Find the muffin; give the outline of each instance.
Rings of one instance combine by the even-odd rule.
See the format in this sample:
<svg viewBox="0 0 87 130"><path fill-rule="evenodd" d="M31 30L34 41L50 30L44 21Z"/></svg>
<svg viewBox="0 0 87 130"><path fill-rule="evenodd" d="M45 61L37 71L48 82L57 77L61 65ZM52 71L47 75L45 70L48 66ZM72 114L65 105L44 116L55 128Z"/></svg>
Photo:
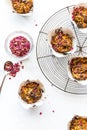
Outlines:
<svg viewBox="0 0 87 130"><path fill-rule="evenodd" d="M12 4L12 6L15 12L19 14L27 14L31 12L33 8L33 0L11 0Z"/></svg>
<svg viewBox="0 0 87 130"><path fill-rule="evenodd" d="M69 71L71 74L71 78L79 82L80 83L85 84L86 83L87 85L87 57L76 57L72 58L69 62ZM70 75L69 74L69 76L70 76Z"/></svg>
<svg viewBox="0 0 87 130"><path fill-rule="evenodd" d="M80 7L74 7L73 10L72 17L73 21L75 21L76 25L77 23L78 28L86 28L87 26L87 7L85 7L82 5L78 6Z"/></svg>
<svg viewBox="0 0 87 130"><path fill-rule="evenodd" d="M44 98L44 93L45 91L43 86L41 82L37 81L32 81L26 80L28 81L24 81L20 86L19 93L18 91L19 96L24 104L27 105L28 109L30 107L33 107L41 105Z"/></svg>
<svg viewBox="0 0 87 130"><path fill-rule="evenodd" d="M79 28L77 29L81 29L79 30L85 33L86 31L87 33L86 27L87 29L87 3L83 3L85 4L80 4L74 7L72 13L72 17L73 23Z"/></svg>
<svg viewBox="0 0 87 130"><path fill-rule="evenodd" d="M50 45L54 55L59 56L60 57L69 54L67 53L71 53L75 51L76 47L76 44L75 46L73 39L74 41L74 37L73 34L70 29L61 28L57 28L59 29L56 29L49 33Z"/></svg>
<svg viewBox="0 0 87 130"><path fill-rule="evenodd" d="M75 116L74 116L69 125L69 130L87 130L87 117L82 117L77 115Z"/></svg>

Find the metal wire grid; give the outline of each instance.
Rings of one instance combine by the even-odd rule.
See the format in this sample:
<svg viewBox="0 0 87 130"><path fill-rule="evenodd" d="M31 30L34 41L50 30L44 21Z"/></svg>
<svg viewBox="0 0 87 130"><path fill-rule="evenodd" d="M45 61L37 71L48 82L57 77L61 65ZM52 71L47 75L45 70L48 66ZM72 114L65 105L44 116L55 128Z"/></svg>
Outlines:
<svg viewBox="0 0 87 130"><path fill-rule="evenodd" d="M72 29L73 32L75 36L75 42L77 45L77 49L75 53L73 54L78 55L87 55L87 35L82 33L75 27L71 21L70 15L71 9L72 11L73 6L69 6L69 7L64 8L52 15L46 22L43 26L39 33L38 40L37 39L36 53L38 64L42 72L45 76L50 82L52 85L66 92L74 94L87 94L87 85L82 85L78 83L75 81L71 80L68 76L67 72L67 68L68 60L69 56L60 58L55 57L52 53L48 43L49 41L48 37L48 33L53 29L57 28L58 27L64 27Z"/></svg>

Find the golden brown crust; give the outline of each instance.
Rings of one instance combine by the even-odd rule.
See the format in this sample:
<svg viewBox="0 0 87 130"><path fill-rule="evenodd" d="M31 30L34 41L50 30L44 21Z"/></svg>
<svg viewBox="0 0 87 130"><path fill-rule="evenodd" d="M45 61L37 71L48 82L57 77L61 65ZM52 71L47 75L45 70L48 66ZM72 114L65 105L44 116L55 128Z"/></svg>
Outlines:
<svg viewBox="0 0 87 130"><path fill-rule="evenodd" d="M37 102L42 96L43 91L41 87L40 88L40 84L34 81L30 81L28 80L22 84L20 89L19 94L22 99L29 104L31 104Z"/></svg>
<svg viewBox="0 0 87 130"><path fill-rule="evenodd" d="M86 80L87 78L87 58L85 57L75 57L77 58L73 58L70 63L70 69L72 74L75 79L80 80Z"/></svg>
<svg viewBox="0 0 87 130"><path fill-rule="evenodd" d="M69 130L87 130L87 118L79 116L76 115L76 117L75 115L70 123Z"/></svg>
<svg viewBox="0 0 87 130"><path fill-rule="evenodd" d="M29 13L29 12L33 6L33 0L12 0L12 5L15 11L20 14L24 14Z"/></svg>
<svg viewBox="0 0 87 130"><path fill-rule="evenodd" d="M56 29L55 32L55 33L51 38L51 44L53 49L57 52L62 53L66 53L72 50L72 41L73 43L72 38L68 33L64 33L61 27L60 29Z"/></svg>
<svg viewBox="0 0 87 130"><path fill-rule="evenodd" d="M77 7L76 6L73 10L72 17L73 21L75 21L75 22L79 28L86 28L87 26L87 7L81 6Z"/></svg>

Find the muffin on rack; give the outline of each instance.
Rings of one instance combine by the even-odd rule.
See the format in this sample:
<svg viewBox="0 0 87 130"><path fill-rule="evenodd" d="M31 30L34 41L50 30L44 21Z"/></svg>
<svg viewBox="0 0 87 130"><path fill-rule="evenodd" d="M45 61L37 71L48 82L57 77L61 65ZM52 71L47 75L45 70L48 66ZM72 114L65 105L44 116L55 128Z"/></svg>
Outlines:
<svg viewBox="0 0 87 130"><path fill-rule="evenodd" d="M81 31L85 33L86 31L87 33L87 30L85 30L87 27L87 3L83 3L85 4L80 4L74 7L72 11L72 18L73 22L80 30Z"/></svg>
<svg viewBox="0 0 87 130"><path fill-rule="evenodd" d="M79 57L81 56L77 57L71 58L71 60L69 60L68 70L69 74L68 72L70 78L71 78L79 82L80 83L85 85L86 83L87 85L87 57Z"/></svg>
<svg viewBox="0 0 87 130"><path fill-rule="evenodd" d="M61 57L68 54L69 53L71 53L75 51L76 49L76 45L74 41L74 36L71 30L69 29L64 28L60 27L62 28L58 28L54 30L52 30L49 34L50 44L49 44L52 50L53 54L59 57Z"/></svg>
<svg viewBox="0 0 87 130"><path fill-rule="evenodd" d="M26 108L32 107L39 106L43 103L44 98L44 94L45 90L44 87L41 82L37 80L38 81L32 81L26 80L28 81L24 81L20 86L19 91L18 93L21 100L23 104Z"/></svg>
<svg viewBox="0 0 87 130"><path fill-rule="evenodd" d="M69 130L87 130L87 117L84 117L76 115L77 116L74 116L69 125Z"/></svg>
<svg viewBox="0 0 87 130"><path fill-rule="evenodd" d="M33 8L33 0L11 0L13 9L15 9L13 10L17 12L15 13L22 14L23 16L23 14L27 15L26 14L32 13L31 12Z"/></svg>

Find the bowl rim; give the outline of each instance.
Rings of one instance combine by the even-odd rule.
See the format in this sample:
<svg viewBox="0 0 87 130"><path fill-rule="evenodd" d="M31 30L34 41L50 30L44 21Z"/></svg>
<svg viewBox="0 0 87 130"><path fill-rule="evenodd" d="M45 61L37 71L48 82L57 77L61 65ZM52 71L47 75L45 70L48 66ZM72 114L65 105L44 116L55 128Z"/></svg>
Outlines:
<svg viewBox="0 0 87 130"><path fill-rule="evenodd" d="M14 31L8 35L5 40L4 46L6 54L12 58L14 58L14 59L19 61L27 59L31 53L31 52L33 48L33 40L31 36L29 36L31 35L26 32L22 31ZM10 41L11 40L15 37L20 36L20 35L24 36L30 43L30 46L29 53L24 56L22 56L20 57L13 54L12 53L8 45L9 45Z"/></svg>

